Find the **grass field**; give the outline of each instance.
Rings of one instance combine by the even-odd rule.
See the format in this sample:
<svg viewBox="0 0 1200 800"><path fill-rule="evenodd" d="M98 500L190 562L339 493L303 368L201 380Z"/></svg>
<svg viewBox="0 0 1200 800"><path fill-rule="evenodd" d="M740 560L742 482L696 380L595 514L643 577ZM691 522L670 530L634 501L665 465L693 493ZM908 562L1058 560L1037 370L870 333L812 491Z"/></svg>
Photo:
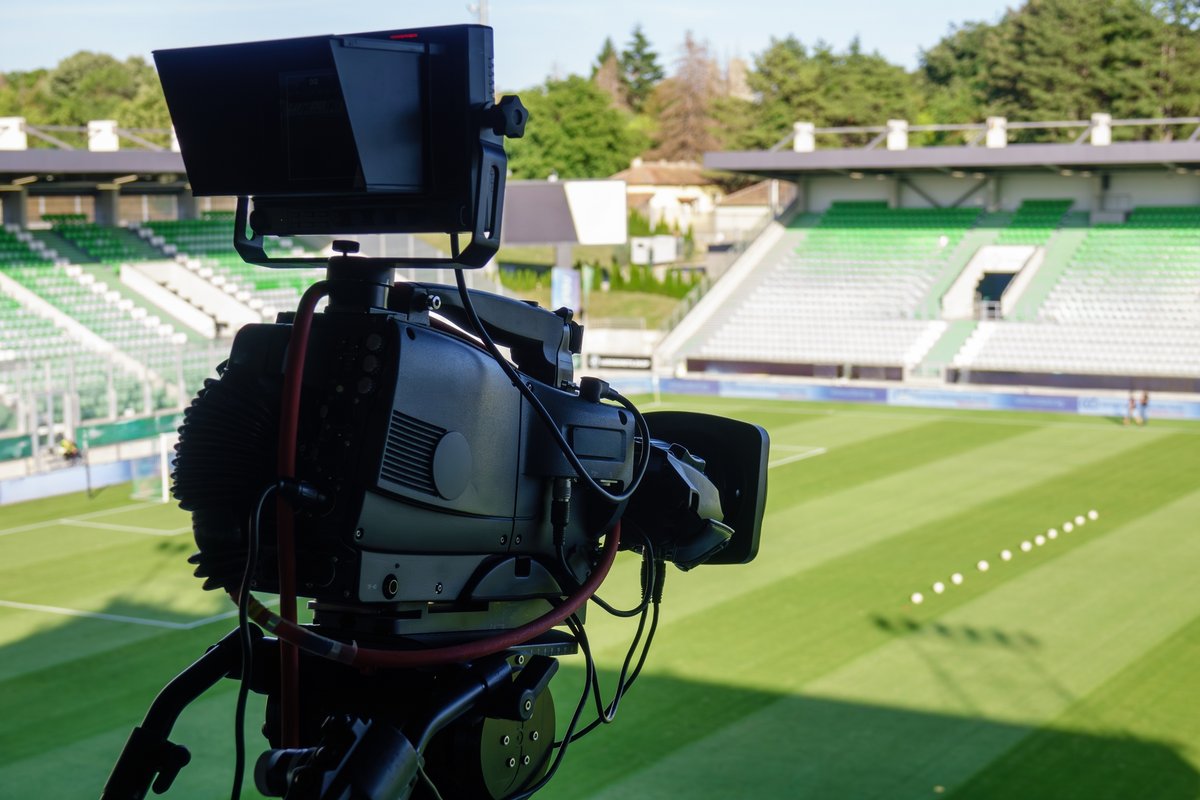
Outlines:
<svg viewBox="0 0 1200 800"><path fill-rule="evenodd" d="M674 404L760 422L772 435L769 506L759 558L749 566L707 567L669 575L658 637L643 678L628 695L616 723L575 744L545 798L1021 798L1182 800L1200 795L1200 425L1153 421L1147 428L1126 428L1109 420L1026 414L956 413L740 400L677 400ZM75 496L2 509L0 544L0 798L95 798L129 731L162 685L233 625L224 598L202 592L183 560L192 548L185 514L167 506L130 504L127 492L108 490L93 500ZM234 684L218 687L183 715L173 738L194 752L171 797L216 798L229 795ZM588 627L609 687L633 627L592 609ZM635 563L623 556L603 592L613 603L634 597ZM574 703L582 673L578 658L569 658L554 685L561 712ZM251 747L259 746L260 702L250 712ZM1067 533L1062 524L1093 509L1100 515Z"/></svg>

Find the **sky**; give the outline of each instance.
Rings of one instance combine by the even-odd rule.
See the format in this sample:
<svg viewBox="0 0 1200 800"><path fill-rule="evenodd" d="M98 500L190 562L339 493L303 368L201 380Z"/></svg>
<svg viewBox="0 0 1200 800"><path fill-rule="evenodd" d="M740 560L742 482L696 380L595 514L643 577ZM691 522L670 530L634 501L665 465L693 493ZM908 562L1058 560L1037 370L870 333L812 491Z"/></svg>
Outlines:
<svg viewBox="0 0 1200 800"><path fill-rule="evenodd" d="M621 49L639 22L668 73L678 56L686 30L709 45L713 54L724 61L736 57L750 60L776 39L792 34L809 46L821 38L841 50L857 35L865 51L878 51L889 60L911 69L917 65L921 48L931 47L955 24L977 20L995 22L1010 3L993 0L910 0L902 3L859 0L820 2L765 0L596 0L586 3L575 0L469 0L487 5L489 23L495 30L496 84L499 90L514 90L542 84L546 78L588 73L607 36ZM154 49L303 36L474 22L478 19L465 0L153 0L0 0L0 72L50 67L79 50L102 52L122 58L137 54L148 58Z"/></svg>

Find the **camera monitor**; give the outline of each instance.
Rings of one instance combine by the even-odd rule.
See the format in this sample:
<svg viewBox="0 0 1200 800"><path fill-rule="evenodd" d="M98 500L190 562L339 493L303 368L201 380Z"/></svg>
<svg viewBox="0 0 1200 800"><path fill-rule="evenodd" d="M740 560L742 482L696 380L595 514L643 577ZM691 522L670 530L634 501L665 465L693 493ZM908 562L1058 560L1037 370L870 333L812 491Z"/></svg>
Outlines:
<svg viewBox="0 0 1200 800"><path fill-rule="evenodd" d="M155 51L154 55L192 189L197 196L230 195L241 197L239 217L245 218L251 196L254 210L247 218L256 236L431 232L472 235L471 243L455 261L466 266L481 266L498 247L506 167L502 138L522 134L526 115L515 97L494 105L492 30L481 25L463 25L316 37ZM260 242L247 250L242 219L234 233L247 260L268 264Z"/></svg>

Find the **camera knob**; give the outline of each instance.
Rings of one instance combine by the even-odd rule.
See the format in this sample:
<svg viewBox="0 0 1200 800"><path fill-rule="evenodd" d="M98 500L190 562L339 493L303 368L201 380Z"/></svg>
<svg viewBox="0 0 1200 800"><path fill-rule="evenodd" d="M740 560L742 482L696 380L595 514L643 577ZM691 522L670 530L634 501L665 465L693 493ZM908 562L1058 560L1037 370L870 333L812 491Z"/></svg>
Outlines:
<svg viewBox="0 0 1200 800"><path fill-rule="evenodd" d="M344 257L353 254L358 253L360 249L360 243L350 240L334 240L331 244L331 248Z"/></svg>
<svg viewBox="0 0 1200 800"><path fill-rule="evenodd" d="M518 96L512 95L506 95L494 106L487 111L487 123L495 134L509 138L519 138L523 136L529 115Z"/></svg>

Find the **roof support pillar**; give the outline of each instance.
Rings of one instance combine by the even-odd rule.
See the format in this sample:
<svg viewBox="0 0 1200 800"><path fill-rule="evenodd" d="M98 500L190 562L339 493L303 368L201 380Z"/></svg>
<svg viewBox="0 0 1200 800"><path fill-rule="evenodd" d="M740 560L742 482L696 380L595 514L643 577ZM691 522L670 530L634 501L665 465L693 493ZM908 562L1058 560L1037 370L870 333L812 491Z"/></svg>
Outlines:
<svg viewBox="0 0 1200 800"><path fill-rule="evenodd" d="M95 198L95 221L97 225L109 227L117 227L119 219L119 202L120 192L118 187L106 184L98 186Z"/></svg>
<svg viewBox="0 0 1200 800"><path fill-rule="evenodd" d="M988 179L987 211L994 212L1001 210L1003 201L1001 184L1003 180L999 174L992 174Z"/></svg>
<svg viewBox="0 0 1200 800"><path fill-rule="evenodd" d="M24 187L17 186L0 187L0 206L2 206L2 225L27 228L27 204L28 194Z"/></svg>
<svg viewBox="0 0 1200 800"><path fill-rule="evenodd" d="M197 199L191 192L189 188L186 187L176 195L176 215L178 220L194 220L200 217Z"/></svg>

